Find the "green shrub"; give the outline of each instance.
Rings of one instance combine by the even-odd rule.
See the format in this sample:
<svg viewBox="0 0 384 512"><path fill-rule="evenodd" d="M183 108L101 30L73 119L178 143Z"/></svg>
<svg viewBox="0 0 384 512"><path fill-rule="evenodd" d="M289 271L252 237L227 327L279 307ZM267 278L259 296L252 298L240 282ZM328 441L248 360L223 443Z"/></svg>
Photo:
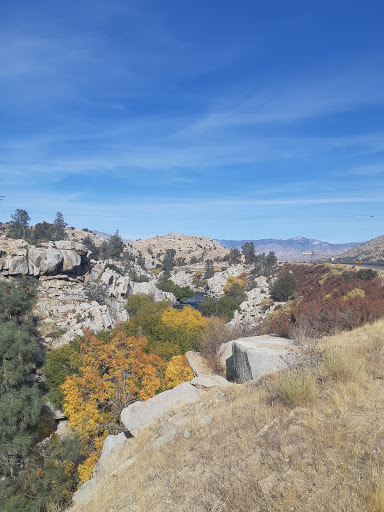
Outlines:
<svg viewBox="0 0 384 512"><path fill-rule="evenodd" d="M61 410L63 398L60 387L64 382L66 377L75 374L79 370L80 364L80 339L72 341L72 342L59 348L51 350L47 355L44 365L43 371L46 378L46 384L48 388L48 395L51 402Z"/></svg>
<svg viewBox="0 0 384 512"><path fill-rule="evenodd" d="M194 297L194 293L191 288L187 286L185 287L181 287L177 285L170 279L165 279L167 280L162 280L157 283L157 288L165 292L169 292L175 295L176 299L180 301L181 300L186 300Z"/></svg>
<svg viewBox="0 0 384 512"><path fill-rule="evenodd" d="M358 270L357 274L357 278L364 281L368 281L372 280L376 278L378 274L377 271L374 270L370 268L362 268Z"/></svg>
<svg viewBox="0 0 384 512"><path fill-rule="evenodd" d="M103 282L97 281L87 281L84 287L84 291L88 300L91 302L94 301L98 302L101 305L105 305L108 298L108 289L107 285Z"/></svg>
<svg viewBox="0 0 384 512"><path fill-rule="evenodd" d="M126 308L130 316L132 316L136 314L150 304L154 302L153 301L147 294L141 293L136 294L131 296L127 299Z"/></svg>
<svg viewBox="0 0 384 512"><path fill-rule="evenodd" d="M70 503L72 495L78 485L77 467L81 459L82 444L76 436L71 435L61 441L55 436L48 442L36 449L25 463L23 470L17 477L9 478L0 481L0 499L2 512L49 512L66 510Z"/></svg>
<svg viewBox="0 0 384 512"><path fill-rule="evenodd" d="M271 288L271 295L273 299L279 302L285 302L294 297L296 292L296 283L295 279L293 275L290 271L285 271L277 277Z"/></svg>

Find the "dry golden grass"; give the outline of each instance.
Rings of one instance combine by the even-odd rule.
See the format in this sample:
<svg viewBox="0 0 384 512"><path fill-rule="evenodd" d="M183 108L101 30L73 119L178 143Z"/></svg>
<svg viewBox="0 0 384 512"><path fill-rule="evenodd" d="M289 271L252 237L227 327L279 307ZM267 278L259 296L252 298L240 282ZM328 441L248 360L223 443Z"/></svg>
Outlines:
<svg viewBox="0 0 384 512"><path fill-rule="evenodd" d="M321 361L305 369L304 375L299 370L284 375L300 377L286 386L289 397L304 394L305 400L283 400L276 391L283 380L283 375L272 375L244 385L235 385L224 391L211 391L197 404L178 413L179 426L175 440L157 449L152 447L162 428L161 422L126 444L119 455L119 465L132 458L134 462L128 467L122 467L99 483L90 502L74 510L84 512L163 512L237 512L308 511L383 512L384 506L384 320L352 331L321 340L315 349L321 354Z"/></svg>

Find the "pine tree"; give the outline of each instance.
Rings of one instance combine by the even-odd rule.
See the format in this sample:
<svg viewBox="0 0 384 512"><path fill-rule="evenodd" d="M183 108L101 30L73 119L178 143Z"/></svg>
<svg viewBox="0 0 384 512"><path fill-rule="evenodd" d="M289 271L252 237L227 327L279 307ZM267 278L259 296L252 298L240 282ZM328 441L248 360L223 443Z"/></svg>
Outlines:
<svg viewBox="0 0 384 512"><path fill-rule="evenodd" d="M29 226L30 218L27 211L22 209L16 209L14 214L11 215L12 220L9 222L9 226L8 235L10 238L19 239L27 239L29 234Z"/></svg>
<svg viewBox="0 0 384 512"><path fill-rule="evenodd" d="M36 295L36 285L29 279L24 277L10 282L0 282L0 440L0 475L7 476L14 476L23 468L24 460L35 440L35 429L40 417L42 406L42 396L37 384L33 379L33 372L38 351L37 332L37 319L31 313Z"/></svg>
<svg viewBox="0 0 384 512"><path fill-rule="evenodd" d="M244 255L246 263L250 264L254 262L256 257L255 254L255 247L253 242L245 242L241 247L243 255Z"/></svg>
<svg viewBox="0 0 384 512"><path fill-rule="evenodd" d="M61 212L57 212L56 217L53 223L54 229L54 239L57 240L63 240L66 238L66 234L65 229L67 225L67 224L64 220L63 214Z"/></svg>
<svg viewBox="0 0 384 512"><path fill-rule="evenodd" d="M204 278L207 279L213 277L214 273L214 264L212 260L208 259L207 261L206 259Z"/></svg>

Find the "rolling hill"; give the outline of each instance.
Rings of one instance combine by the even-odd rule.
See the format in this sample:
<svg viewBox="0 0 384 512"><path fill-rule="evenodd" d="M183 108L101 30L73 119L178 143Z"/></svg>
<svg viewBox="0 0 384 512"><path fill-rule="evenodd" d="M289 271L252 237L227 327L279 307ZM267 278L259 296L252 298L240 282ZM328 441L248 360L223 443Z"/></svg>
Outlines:
<svg viewBox="0 0 384 512"><path fill-rule="evenodd" d="M337 259L339 261L344 262L357 261L355 260L361 261L364 263L384 263L384 235L382 235L348 250L340 255Z"/></svg>

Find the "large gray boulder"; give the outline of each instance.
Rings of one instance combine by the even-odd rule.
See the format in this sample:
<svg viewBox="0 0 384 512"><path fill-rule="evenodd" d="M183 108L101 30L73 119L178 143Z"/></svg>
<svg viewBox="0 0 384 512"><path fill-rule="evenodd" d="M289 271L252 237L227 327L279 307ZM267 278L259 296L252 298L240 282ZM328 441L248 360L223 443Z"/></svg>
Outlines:
<svg viewBox="0 0 384 512"><path fill-rule="evenodd" d="M281 369L287 366L294 361L295 355L295 347L289 339L282 338L271 336L253 336L255 337L241 338L230 342L232 349L232 360L230 356L227 362L234 381L241 383L256 379L261 376Z"/></svg>
<svg viewBox="0 0 384 512"><path fill-rule="evenodd" d="M0 268L5 275L25 275L29 273L28 261L27 254L27 250L20 250L15 253L11 253L2 258L2 261L0 261Z"/></svg>
<svg viewBox="0 0 384 512"><path fill-rule="evenodd" d="M190 382L185 382L172 389L159 394L152 398L144 402L136 402L124 409L121 414L121 420L126 429L134 436L138 435L140 431L148 427L156 421L160 417L186 405L196 402L200 395L200 390L192 385Z"/></svg>
<svg viewBox="0 0 384 512"><path fill-rule="evenodd" d="M52 247L41 247L31 246L28 252L28 258L30 265L33 269L33 274L36 275L42 274L43 275L57 275L59 268L63 261L63 256L60 250L56 249Z"/></svg>
<svg viewBox="0 0 384 512"><path fill-rule="evenodd" d="M187 382L181 384L170 390L163 392L144 402L136 402L124 409L121 414L121 420L125 428L134 436L138 435L142 430L148 427L161 417L166 416L187 405L196 402L202 394L207 390L215 387L224 388L231 385L227 380L219 376L209 376L197 377Z"/></svg>
<svg viewBox="0 0 384 512"><path fill-rule="evenodd" d="M212 373L208 366L206 362L199 352L191 351L187 351L185 356L191 368L194 377L198 377L202 375L208 375Z"/></svg>

